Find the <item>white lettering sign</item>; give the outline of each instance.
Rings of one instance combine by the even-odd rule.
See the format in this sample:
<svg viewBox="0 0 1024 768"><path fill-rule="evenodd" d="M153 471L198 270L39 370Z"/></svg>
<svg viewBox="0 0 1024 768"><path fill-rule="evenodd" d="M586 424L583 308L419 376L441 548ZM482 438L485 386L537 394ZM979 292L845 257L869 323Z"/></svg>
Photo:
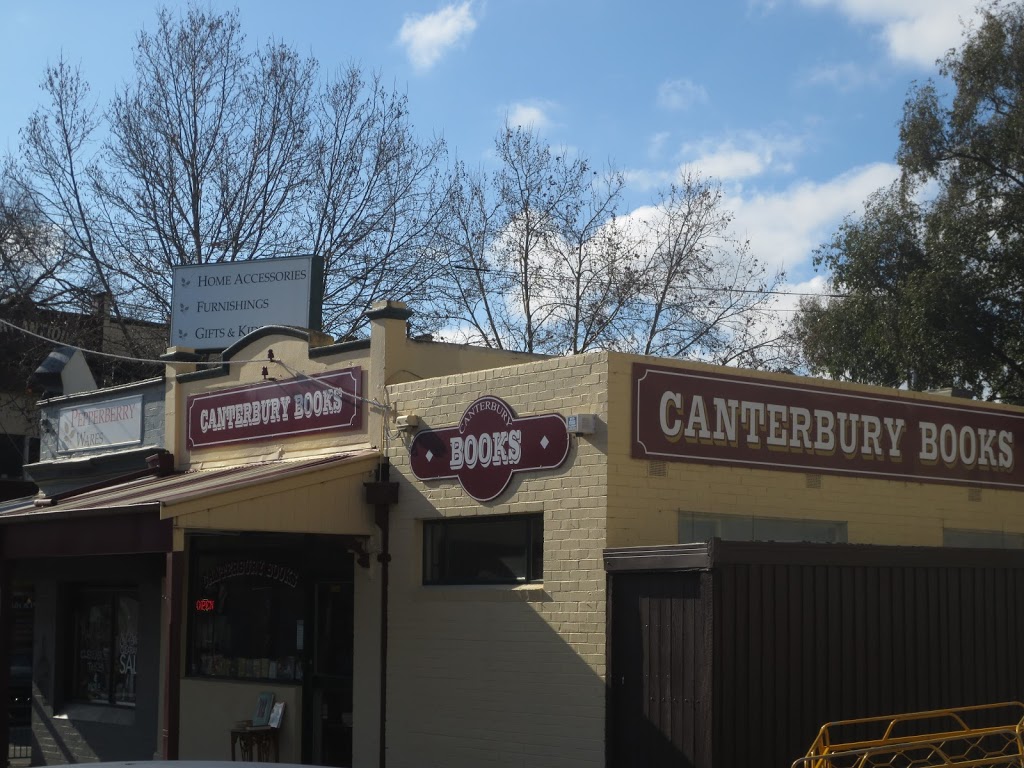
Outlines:
<svg viewBox="0 0 1024 768"><path fill-rule="evenodd" d="M454 436L450 438L450 470L456 471L466 467L472 469L478 466L482 467L511 465L518 466L522 457L522 430L513 430L462 436Z"/></svg>
<svg viewBox="0 0 1024 768"><path fill-rule="evenodd" d="M880 462L902 462L901 443L907 431L906 421L902 418L816 409L772 403L729 400L691 395L687 405L682 391L664 391L660 397L659 426L666 441L674 443L682 438L691 443L758 447L763 443L774 450L811 455L832 456L837 452L849 458L859 457ZM1013 433L1008 430L921 421L918 425L920 444L918 459L925 465L943 464L948 468L962 467L1000 472L1012 471L1014 467Z"/></svg>

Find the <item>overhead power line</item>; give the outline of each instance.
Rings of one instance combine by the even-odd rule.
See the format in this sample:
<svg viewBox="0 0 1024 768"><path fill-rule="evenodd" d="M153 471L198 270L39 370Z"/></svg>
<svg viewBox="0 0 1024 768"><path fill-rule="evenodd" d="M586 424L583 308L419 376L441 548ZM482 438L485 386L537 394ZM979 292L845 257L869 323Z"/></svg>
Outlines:
<svg viewBox="0 0 1024 768"><path fill-rule="evenodd" d="M57 340L16 325L0 318L0 324L13 330L48 343L58 346L78 350L86 354L130 362L151 364L163 366L178 363L185 363L186 361L165 360L130 356L90 349L65 341ZM240 365L257 363L266 364L267 360L219 360L208 363L212 365ZM203 365L202 361L187 361L191 363L197 362Z"/></svg>

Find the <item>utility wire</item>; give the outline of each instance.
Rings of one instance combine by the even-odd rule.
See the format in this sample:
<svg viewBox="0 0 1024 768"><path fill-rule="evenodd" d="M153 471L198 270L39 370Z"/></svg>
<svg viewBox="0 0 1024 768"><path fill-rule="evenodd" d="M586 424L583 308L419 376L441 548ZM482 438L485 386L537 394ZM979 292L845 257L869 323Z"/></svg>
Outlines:
<svg viewBox="0 0 1024 768"><path fill-rule="evenodd" d="M282 360L276 357L269 360L272 363L278 364L295 377L307 381L323 388L323 389L337 391L342 397L367 403L387 413L391 409L388 405L373 399L354 394L321 379L294 368L290 366Z"/></svg>
<svg viewBox="0 0 1024 768"><path fill-rule="evenodd" d="M726 286L714 286L688 285L686 290L731 293L746 293L770 295L804 297L841 298L848 298L851 294L806 292L773 290L745 289ZM498 269L484 266L464 265L451 265L452 269L477 272L484 272L516 279L521 276L518 272L512 270ZM540 278L552 279L556 276L545 275L545 269L539 267L536 273Z"/></svg>
<svg viewBox="0 0 1024 768"><path fill-rule="evenodd" d="M210 361L209 365L216 366L227 364L256 364L265 365L269 363L279 365L296 377L317 385L324 389L338 392L343 397L367 403L387 413L391 409L388 405L373 399L354 394L290 366L281 359L272 356L265 359ZM16 325L0 318L0 324L43 341L59 346L63 346L81 351L85 353L133 362L150 363L161 366L170 364L186 362L141 358L102 352L55 340Z"/></svg>
<svg viewBox="0 0 1024 768"><path fill-rule="evenodd" d="M83 347L64 341L57 340L16 325L0 318L0 324L19 332L56 346L67 347L88 354L125 361L150 364L163 366L176 364L225 365L265 364L267 360L221 360L205 362L201 361L180 361L143 358L100 351Z"/></svg>

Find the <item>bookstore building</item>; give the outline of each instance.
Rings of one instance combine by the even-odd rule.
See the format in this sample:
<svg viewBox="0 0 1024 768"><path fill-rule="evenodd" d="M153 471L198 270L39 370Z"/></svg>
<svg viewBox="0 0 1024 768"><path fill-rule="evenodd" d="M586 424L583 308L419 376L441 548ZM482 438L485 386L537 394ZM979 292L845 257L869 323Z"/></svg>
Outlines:
<svg viewBox="0 0 1024 768"><path fill-rule="evenodd" d="M385 301L373 308L369 340L340 342L295 323L248 328L209 365L172 346L165 377L115 391L86 393L44 402L44 438L39 496L0 507L3 586L33 597L31 759L34 764L127 759L259 759L327 765L450 766L503 765L751 765L748 741L772 764L791 764L827 719L1022 698L1024 671L1015 653L1024 633L1024 408L605 352L548 358L408 337L406 306Z"/></svg>

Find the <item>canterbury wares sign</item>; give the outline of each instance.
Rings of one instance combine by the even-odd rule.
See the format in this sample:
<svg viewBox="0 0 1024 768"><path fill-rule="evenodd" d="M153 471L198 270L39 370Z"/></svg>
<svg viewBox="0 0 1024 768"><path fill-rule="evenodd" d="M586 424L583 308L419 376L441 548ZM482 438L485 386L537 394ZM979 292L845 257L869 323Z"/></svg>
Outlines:
<svg viewBox="0 0 1024 768"><path fill-rule="evenodd" d="M349 431L362 429L362 372L359 366L323 374L229 389L189 397L187 407L187 431L189 448L196 448L241 442L332 431Z"/></svg>
<svg viewBox="0 0 1024 768"><path fill-rule="evenodd" d="M687 371L637 363L632 367L633 413L632 456L641 458L693 461L706 463L996 487L1024 487L1024 468L1015 460L1024 440L1024 415L1005 411L999 412L953 401L948 405L863 393L843 392L807 384L756 380L716 373Z"/></svg>
<svg viewBox="0 0 1024 768"><path fill-rule="evenodd" d="M418 433L411 446L411 465L414 475L421 480L457 478L470 497L482 502L492 500L504 491L514 473L556 468L564 462L569 450L569 438L564 418L558 413L518 418L509 405L497 397L485 396L473 402L466 410L457 426Z"/></svg>

